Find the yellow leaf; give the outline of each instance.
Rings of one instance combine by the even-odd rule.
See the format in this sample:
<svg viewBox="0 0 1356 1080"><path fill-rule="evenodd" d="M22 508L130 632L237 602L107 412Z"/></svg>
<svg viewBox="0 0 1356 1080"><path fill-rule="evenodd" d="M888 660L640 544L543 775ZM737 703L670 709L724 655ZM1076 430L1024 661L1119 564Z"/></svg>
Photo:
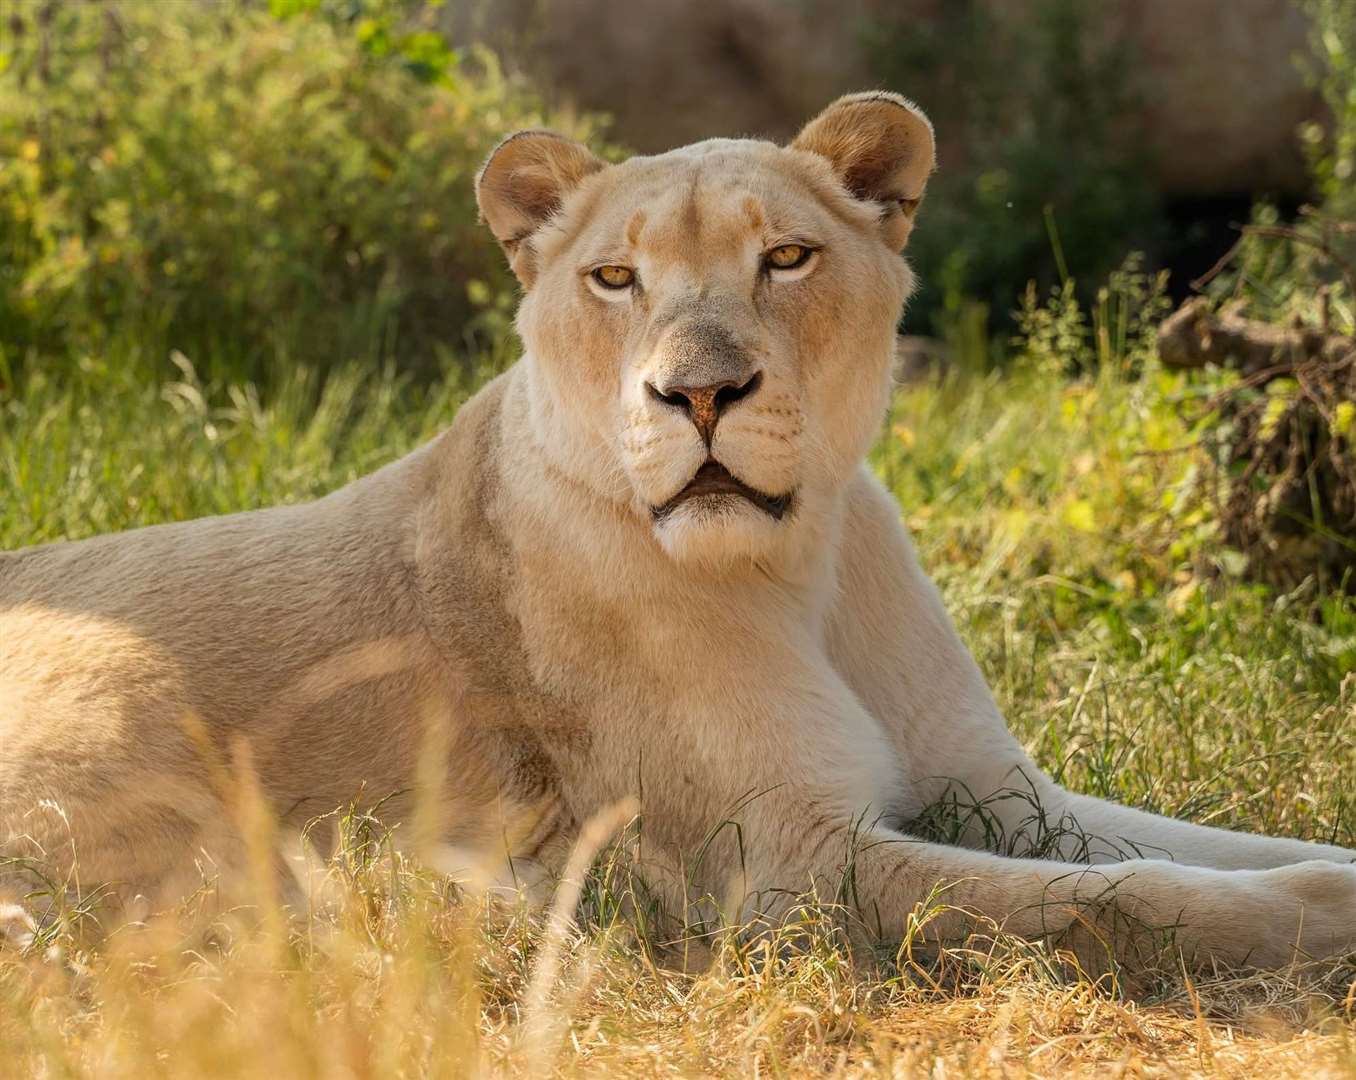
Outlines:
<svg viewBox="0 0 1356 1080"><path fill-rule="evenodd" d="M1090 501L1083 499L1078 499L1066 504L1062 516L1066 524L1080 531L1087 532L1096 531L1096 521L1094 509Z"/></svg>
<svg viewBox="0 0 1356 1080"><path fill-rule="evenodd" d="M27 161L36 161L40 153L40 145L35 139L27 139L22 142L20 146L20 156Z"/></svg>
<svg viewBox="0 0 1356 1080"><path fill-rule="evenodd" d="M1290 404L1283 396L1275 396L1268 401L1259 425L1259 434L1264 439L1269 439L1273 437L1281 420L1287 413Z"/></svg>
<svg viewBox="0 0 1356 1080"><path fill-rule="evenodd" d="M916 435L912 428L904 424L895 424L892 430L894 434L899 441L906 449L910 449L914 447L916 443Z"/></svg>
<svg viewBox="0 0 1356 1080"><path fill-rule="evenodd" d="M1343 401L1336 406L1333 423L1333 433L1338 436L1348 436L1356 424L1356 403L1349 401Z"/></svg>
<svg viewBox="0 0 1356 1080"><path fill-rule="evenodd" d="M1180 615L1186 611L1192 599L1196 594L1199 587L1197 581L1193 578L1185 583L1176 587L1168 594L1166 605L1173 614Z"/></svg>

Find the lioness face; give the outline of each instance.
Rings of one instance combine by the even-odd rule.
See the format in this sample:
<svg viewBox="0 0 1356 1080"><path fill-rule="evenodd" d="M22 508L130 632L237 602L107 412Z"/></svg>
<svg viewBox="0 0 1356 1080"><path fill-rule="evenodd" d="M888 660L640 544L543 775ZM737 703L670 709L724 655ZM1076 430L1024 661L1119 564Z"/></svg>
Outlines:
<svg viewBox="0 0 1356 1080"><path fill-rule="evenodd" d="M482 212L503 243L527 291L517 320L543 401L537 408L554 459L577 479L630 505L675 560L723 564L761 561L784 549L798 531L823 528L836 506L835 493L870 444L884 406L898 320L914 279L899 255L933 160L931 129L902 99L874 95L845 99L822 114L788 148L751 140L713 140L661 155L606 166L573 142L534 132L501 143L479 179Z"/></svg>

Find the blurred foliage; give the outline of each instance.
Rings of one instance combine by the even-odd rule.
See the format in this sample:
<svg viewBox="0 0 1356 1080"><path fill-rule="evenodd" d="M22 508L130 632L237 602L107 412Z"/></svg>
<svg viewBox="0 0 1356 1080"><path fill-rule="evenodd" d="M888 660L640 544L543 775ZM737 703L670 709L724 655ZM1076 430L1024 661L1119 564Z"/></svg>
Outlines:
<svg viewBox="0 0 1356 1080"><path fill-rule="evenodd" d="M966 154L961 162L947 160L928 190L923 221L911 242L910 257L920 269L923 287L912 308L945 336L957 320L973 316L976 302L1001 319L1007 316L1026 282L1034 279L1040 291L1069 277L1071 268L1083 281L1103 281L1131 249L1153 250L1163 227L1157 196L1132 130L1131 53L1126 42L1107 32L1096 0L1038 0L1017 19L984 0L949 0L932 19L876 22L864 30L875 67L885 85L903 87L923 81L936 88L927 105L939 131L951 132Z"/></svg>
<svg viewBox="0 0 1356 1080"><path fill-rule="evenodd" d="M1195 376L1204 402L1196 427L1209 456L1212 516L1220 522L1222 537L1250 561L1253 576L1282 586L1311 575L1329 587L1356 591L1356 407L1356 344L1349 350L1332 350L1328 356L1293 354L1278 349L1269 368L1244 374L1211 368ZM1309 329L1321 340L1336 341L1356 333L1356 0L1303 0L1312 21L1313 56L1308 76L1327 104L1328 120L1304 125L1299 133L1314 176L1315 202L1288 223L1272 204L1257 205L1237 244L1203 288L1214 304L1261 322Z"/></svg>
<svg viewBox="0 0 1356 1080"><path fill-rule="evenodd" d="M1041 302L1035 281L1029 282L1015 317L1018 332L1012 343L1026 362L1050 373L1076 373L1114 368L1123 376L1133 376L1157 361L1156 328L1172 307L1167 295L1167 271L1145 272L1141 255L1133 252L1097 291L1090 312L1085 313L1070 278L1051 290L1047 301Z"/></svg>
<svg viewBox="0 0 1356 1080"><path fill-rule="evenodd" d="M278 363L299 363L323 370L349 356L395 360L404 367L433 370L440 351L503 335L511 314L513 288L493 241L478 225L471 182L484 156L507 129L549 124L586 137L589 125L547 112L533 92L503 74L488 54L461 56L421 20L423 0L284 0L162 4L151 0L45 1L10 11L0 77L0 376L31 358L104 352L112 336L123 335L160 363L170 348L180 348L207 371L259 379Z"/></svg>
<svg viewBox="0 0 1356 1080"><path fill-rule="evenodd" d="M458 56L442 33L434 28L433 17L447 0L268 0L268 10L281 20L316 12L339 24L351 26L356 40L364 52L375 58L392 57L420 82L443 84L454 89Z"/></svg>
<svg viewBox="0 0 1356 1080"><path fill-rule="evenodd" d="M1256 204L1235 248L1221 262L1221 271L1202 286L1202 291L1215 302L1242 304L1252 317L1276 323L1326 324L1335 331L1351 334L1356 328L1356 221L1331 217L1326 205L1302 207L1297 218L1288 222L1274 205L1264 201Z"/></svg>
<svg viewBox="0 0 1356 1080"><path fill-rule="evenodd" d="M1356 0L1304 0L1314 24L1312 37L1317 63L1311 76L1331 113L1331 131L1325 134L1319 125L1309 126L1304 133L1324 210L1332 216L1356 221Z"/></svg>
<svg viewBox="0 0 1356 1080"><path fill-rule="evenodd" d="M1298 321L1311 325L1324 323L1340 333L1356 334L1356 0L1302 0L1313 21L1311 36L1313 55L1308 64L1310 81L1320 91L1328 112L1327 121L1304 124L1299 133L1314 177L1315 197L1313 205L1302 207L1297 220L1287 223L1275 206L1263 201L1254 207L1250 222L1231 257L1221 261L1221 272L1205 285L1207 293L1217 301L1242 302L1253 317L1275 322Z"/></svg>
<svg viewBox="0 0 1356 1080"><path fill-rule="evenodd" d="M1232 371L1212 374L1226 384L1202 403L1202 446L1212 456L1213 515L1220 523L1223 541L1248 556L1250 576L1287 589L1312 576L1326 589L1356 592L1356 394L1356 348L1342 360L1307 359L1290 368L1282 364L1269 379L1237 378Z"/></svg>
<svg viewBox="0 0 1356 1080"><path fill-rule="evenodd" d="M1221 514L1234 476L1221 465L1224 392L1240 384L1239 373L1228 369L1178 370L1164 367L1157 356L1156 329L1165 302L1162 274L1145 274L1133 261L1110 278L1089 311L1066 285L1040 298L1032 287L1018 316L1020 329L1005 367L983 373L953 371L941 381L910 386L895 399L886 433L872 453L872 464L898 497L924 558L958 611L967 607L966 594L993 608L993 634L1019 632L1011 616L1039 591L1051 649L1065 633L1105 619L1101 633L1146 642L1183 618L1207 637L1235 603L1273 603L1332 632L1306 670L1326 672L1334 687L1356 664L1356 602L1311 559L1309 571L1271 590L1255 584L1260 577L1278 585L1266 551L1236 546ZM1295 387L1282 385L1259 396L1278 405ZM1273 408L1271 422L1285 422L1284 411ZM1011 658L1017 675L1023 659Z"/></svg>
<svg viewBox="0 0 1356 1080"><path fill-rule="evenodd" d="M1109 279L1089 311L1068 284L1052 288L1043 299L1032 284L1018 314L1019 331L1004 371L953 378L936 393L904 394L892 415L892 436L877 447L873 460L906 509L911 527L926 535L939 520L958 548L943 554L943 563L981 564L989 587L1027 575L1052 574L1098 594L1156 595L1238 565L1232 554L1219 551L1219 533L1205 500L1200 455L1185 405L1200 392L1189 374L1164 370L1157 359L1156 328L1165 303L1163 274L1147 275L1134 259ZM981 396L1013 402L996 420L988 406L973 418L967 412ZM946 446L917 447L919 431L949 429ZM932 467L925 470L914 459L924 452ZM973 381L989 384L983 393L968 387ZM976 515L975 506L1005 508Z"/></svg>

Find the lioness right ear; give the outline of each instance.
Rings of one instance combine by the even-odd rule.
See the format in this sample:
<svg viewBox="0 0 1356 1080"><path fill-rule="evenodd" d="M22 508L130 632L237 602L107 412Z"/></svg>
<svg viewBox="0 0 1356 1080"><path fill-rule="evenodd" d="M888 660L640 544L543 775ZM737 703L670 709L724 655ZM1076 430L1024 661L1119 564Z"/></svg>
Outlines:
<svg viewBox="0 0 1356 1080"><path fill-rule="evenodd" d="M903 250L913 226L914 216L935 165L935 144L932 126L922 111L900 95L879 91L849 95L835 101L803 128L790 147L815 153L827 159L841 182L855 198L881 203L883 239L896 250Z"/></svg>
<svg viewBox="0 0 1356 1080"><path fill-rule="evenodd" d="M533 252L525 241L559 209L566 195L586 177L605 166L586 147L561 135L545 131L523 131L507 137L493 150L476 178L476 195L481 217L503 248L514 272L526 288L535 275Z"/></svg>

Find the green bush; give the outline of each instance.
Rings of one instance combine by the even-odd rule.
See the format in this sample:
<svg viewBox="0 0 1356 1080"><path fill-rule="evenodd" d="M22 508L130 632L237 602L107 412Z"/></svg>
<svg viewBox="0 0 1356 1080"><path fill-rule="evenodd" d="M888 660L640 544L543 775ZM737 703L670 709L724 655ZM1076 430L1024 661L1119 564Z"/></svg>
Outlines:
<svg viewBox="0 0 1356 1080"><path fill-rule="evenodd" d="M1319 64L1311 79L1320 91L1331 114L1330 130L1326 138L1321 125L1308 126L1304 133L1319 194L1326 211L1334 216L1356 221L1356 0L1304 0L1315 25L1311 40Z"/></svg>
<svg viewBox="0 0 1356 1080"><path fill-rule="evenodd" d="M105 352L113 336L129 337L158 362L178 347L208 373L259 379L284 360L324 370L348 357L393 358L405 368L426 368L480 330L501 332L513 292L500 255L477 221L471 179L490 146L509 129L553 123L531 91L503 75L488 55L460 58L428 31L395 37L389 12L358 0L346 4L348 20L309 0L261 4L46 0L12 14L0 80L0 374L29 358Z"/></svg>
<svg viewBox="0 0 1356 1080"><path fill-rule="evenodd" d="M1104 281L1131 250L1153 250L1163 228L1158 196L1141 152L1126 134L1133 115L1130 69L1134 59L1125 40L1107 40L1099 7L1084 0L1039 0L1016 17L979 0L953 0L928 18L902 17L878 21L867 28L865 41L879 76L887 86L931 86L927 106L939 130L965 151L963 161L946 160L933 182L910 252L924 286L912 309L920 321L930 319L936 332L945 333L974 300L1001 318L1013 309L1026 282L1035 279L1041 292L1074 273L1082 281Z"/></svg>
<svg viewBox="0 0 1356 1080"><path fill-rule="evenodd" d="M1323 324L1342 335L1356 331L1356 0L1300 0L1311 21L1311 55L1304 60L1309 82L1324 100L1326 117L1303 124L1298 133L1310 167L1313 200L1288 220L1276 206L1265 201L1257 203L1235 249L1220 263L1220 270L1202 289L1216 303L1241 303L1250 317L1275 323Z"/></svg>

